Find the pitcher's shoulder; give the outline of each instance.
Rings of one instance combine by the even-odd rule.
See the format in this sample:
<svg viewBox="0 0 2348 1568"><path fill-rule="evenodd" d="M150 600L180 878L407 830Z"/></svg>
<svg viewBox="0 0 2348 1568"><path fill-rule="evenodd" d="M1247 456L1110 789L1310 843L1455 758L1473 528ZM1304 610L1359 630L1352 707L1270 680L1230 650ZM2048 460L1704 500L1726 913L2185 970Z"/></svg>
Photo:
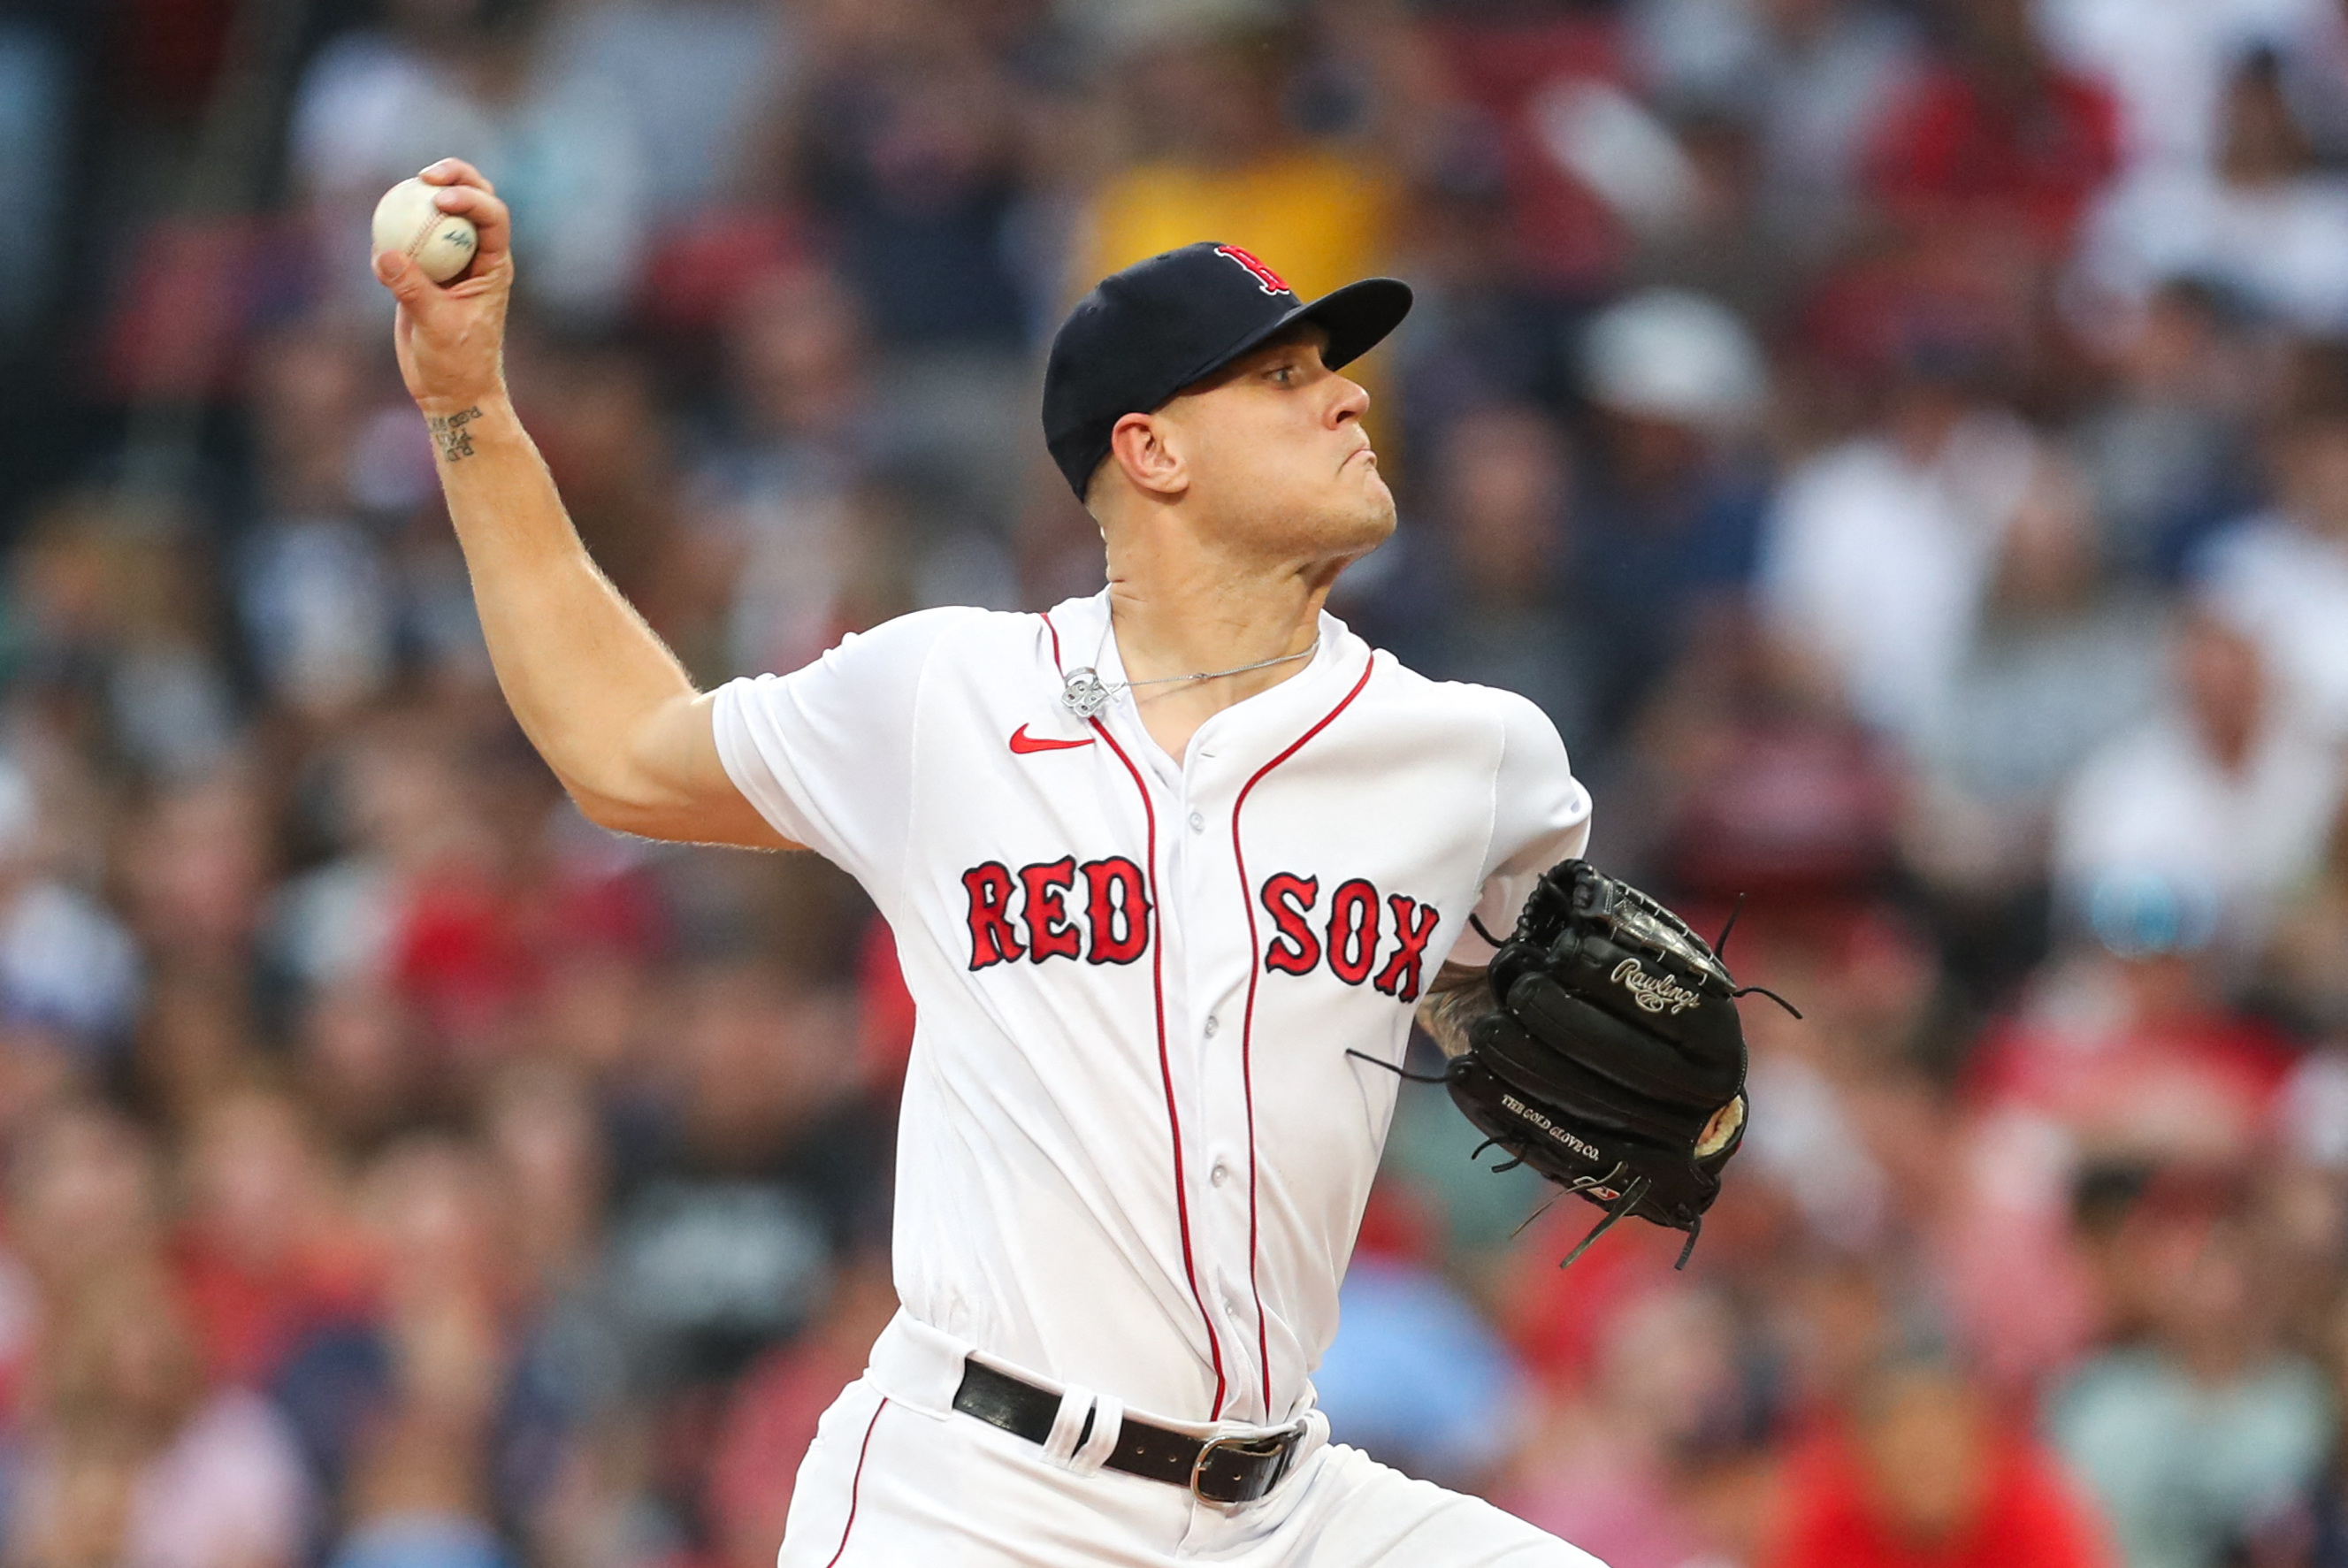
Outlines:
<svg viewBox="0 0 2348 1568"><path fill-rule="evenodd" d="M959 666L996 657L1023 660L1031 656L1037 645L1049 643L1046 618L1035 613L1001 611L973 606L950 605L909 612L848 638L848 643L880 641L910 648L916 647L932 655L944 655Z"/></svg>
<svg viewBox="0 0 2348 1568"><path fill-rule="evenodd" d="M1374 651L1377 671L1367 690L1392 711L1421 717L1427 723L1496 728L1506 736L1543 733L1555 738L1557 728L1545 712L1529 698L1509 689L1469 682L1434 679L1408 667L1386 649Z"/></svg>

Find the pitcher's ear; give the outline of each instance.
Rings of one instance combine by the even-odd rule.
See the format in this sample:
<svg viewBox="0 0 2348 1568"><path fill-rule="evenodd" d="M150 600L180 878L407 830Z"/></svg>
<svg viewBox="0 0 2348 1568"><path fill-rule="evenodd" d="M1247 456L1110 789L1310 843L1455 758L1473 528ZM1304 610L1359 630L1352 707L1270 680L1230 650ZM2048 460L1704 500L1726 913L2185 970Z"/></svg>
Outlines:
<svg viewBox="0 0 2348 1568"><path fill-rule="evenodd" d="M1187 484L1187 469L1166 422L1151 415L1133 413L1123 416L1113 429L1109 461L1118 467L1134 487L1147 494L1168 500L1180 493Z"/></svg>

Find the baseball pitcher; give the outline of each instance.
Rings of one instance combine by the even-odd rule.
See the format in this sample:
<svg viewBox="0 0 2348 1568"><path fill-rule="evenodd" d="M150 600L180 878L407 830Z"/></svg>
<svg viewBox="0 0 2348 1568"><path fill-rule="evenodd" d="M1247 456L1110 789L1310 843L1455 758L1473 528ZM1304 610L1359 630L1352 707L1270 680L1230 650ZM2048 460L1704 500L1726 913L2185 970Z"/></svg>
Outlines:
<svg viewBox="0 0 2348 1568"><path fill-rule="evenodd" d="M1415 1015L1451 1051L1450 1091L1496 1144L1603 1208L1694 1231L1744 1121L1743 1047L1725 970L1667 913L1581 863L1591 808L1551 724L1519 696L1422 679L1323 610L1336 576L1392 532L1395 508L1361 421L1367 395L1340 372L1404 318L1410 290L1374 278L1304 304L1268 264L1236 246L1200 242L1103 280L1058 331L1044 379L1044 432L1054 460L1104 534L1108 588L1038 614L933 609L850 637L809 666L702 692L591 562L505 393L499 347L513 266L506 210L478 171L450 160L424 175L479 232L471 269L444 287L396 255L380 256L406 383L427 418L499 678L520 725L586 815L608 828L654 838L819 852L856 875L891 924L920 1016L902 1105L893 1250L901 1310L804 1459L779 1559L785 1568L891 1564L1570 1565L1592 1560L1485 1503L1405 1477L1329 1439L1309 1378L1337 1326L1338 1290L1378 1161Z"/></svg>

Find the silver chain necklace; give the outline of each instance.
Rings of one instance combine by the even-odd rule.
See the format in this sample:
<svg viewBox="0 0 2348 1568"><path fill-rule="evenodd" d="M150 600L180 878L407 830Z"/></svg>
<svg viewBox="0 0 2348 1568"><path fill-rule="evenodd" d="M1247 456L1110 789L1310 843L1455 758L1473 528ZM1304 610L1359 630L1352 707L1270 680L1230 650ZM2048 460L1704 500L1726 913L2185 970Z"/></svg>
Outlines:
<svg viewBox="0 0 2348 1568"><path fill-rule="evenodd" d="M1079 720L1089 721L1102 712L1118 693L1158 685L1193 683L1235 676L1310 658L1318 649L1319 636L1304 650L1222 670L1136 681L1103 682L1093 665L1069 669L1064 676L1063 705ZM1096 663L1114 627L1111 623L1096 651Z"/></svg>

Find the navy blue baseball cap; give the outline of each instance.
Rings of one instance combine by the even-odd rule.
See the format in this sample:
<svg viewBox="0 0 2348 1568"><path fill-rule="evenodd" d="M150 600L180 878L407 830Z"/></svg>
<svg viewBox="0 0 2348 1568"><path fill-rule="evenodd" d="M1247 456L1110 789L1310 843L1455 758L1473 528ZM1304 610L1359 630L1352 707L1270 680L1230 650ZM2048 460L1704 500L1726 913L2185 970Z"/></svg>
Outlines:
<svg viewBox="0 0 2348 1568"><path fill-rule="evenodd" d="M1110 450L1113 428L1128 413L1148 413L1269 339L1299 324L1318 325L1329 336L1323 362L1334 370L1375 346L1405 317L1413 301L1410 287L1396 279L1374 278L1354 283L1305 304L1276 272L1236 245L1202 241L1144 260L1106 278L1075 307L1054 338L1045 375L1042 420L1053 459L1081 500L1096 469Z"/></svg>

